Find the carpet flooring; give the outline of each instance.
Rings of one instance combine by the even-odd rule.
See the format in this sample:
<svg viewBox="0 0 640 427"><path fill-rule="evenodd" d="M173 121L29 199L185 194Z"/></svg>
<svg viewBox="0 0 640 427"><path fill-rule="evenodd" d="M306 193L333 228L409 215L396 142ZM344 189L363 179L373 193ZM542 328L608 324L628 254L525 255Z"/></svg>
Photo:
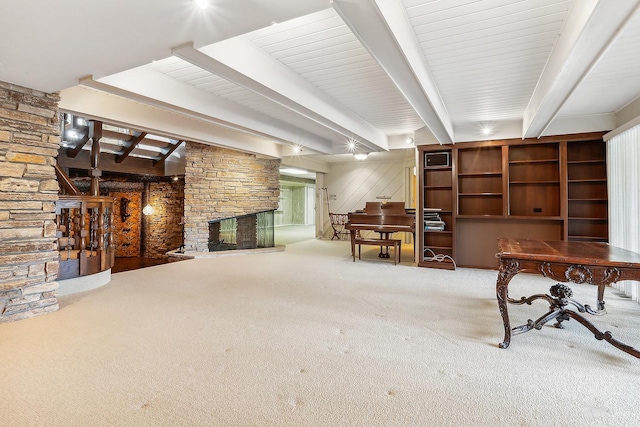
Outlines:
<svg viewBox="0 0 640 427"><path fill-rule="evenodd" d="M639 425L640 361L600 340L573 320L562 330L549 326L514 337L508 350L496 346L502 339L502 325L495 297L496 271L459 268L455 271L415 268L409 251L404 251L402 265L377 259L377 247L365 250L361 261L352 262L348 242L310 240L288 245L285 252L191 260L114 274L110 284L95 290L60 298L60 311L27 320L0 325L1 426L545 426L624 426ZM623 342L640 347L640 306L610 289L605 294L609 313L591 320ZM540 276L519 274L509 288L513 297L548 291L553 282ZM538 301L529 306L509 306L513 323L518 325L547 311L546 303ZM596 287L573 284L575 299L594 304Z"/></svg>

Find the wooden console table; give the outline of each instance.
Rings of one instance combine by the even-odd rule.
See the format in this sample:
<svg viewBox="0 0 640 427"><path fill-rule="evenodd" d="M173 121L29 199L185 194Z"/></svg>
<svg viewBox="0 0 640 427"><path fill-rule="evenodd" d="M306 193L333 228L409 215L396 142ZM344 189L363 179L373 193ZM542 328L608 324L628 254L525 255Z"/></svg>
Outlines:
<svg viewBox="0 0 640 427"><path fill-rule="evenodd" d="M605 313L604 290L607 285L624 280L640 280L640 254L603 243L559 241L547 241L498 238L499 251L496 255L500 262L496 290L499 310L504 323L504 339L499 348L508 348L512 335L535 329L541 329L544 324L555 319L557 328L562 328L562 322L573 318L592 332L597 340L604 340L619 349L639 359L640 351L616 340L609 331L603 333L579 313L586 313L596 315ZM516 300L508 297L508 285L512 278L520 272L538 273L559 282L569 282L581 284L590 284L598 286L597 309L593 310L589 305L583 305L571 299L572 291L568 286L559 283L551 287L550 294L538 294ZM529 304L536 299L543 299L550 303L549 311L534 321L529 319L526 325L510 327L507 304ZM576 307L577 312L566 307Z"/></svg>

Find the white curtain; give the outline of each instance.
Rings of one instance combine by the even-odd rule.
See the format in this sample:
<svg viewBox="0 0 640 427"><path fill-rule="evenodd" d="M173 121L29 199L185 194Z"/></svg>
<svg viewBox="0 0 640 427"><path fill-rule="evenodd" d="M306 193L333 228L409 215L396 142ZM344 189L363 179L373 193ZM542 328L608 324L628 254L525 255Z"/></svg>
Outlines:
<svg viewBox="0 0 640 427"><path fill-rule="evenodd" d="M607 165L609 204L609 241L612 245L640 253L640 127L639 125L609 139L607 143ZM625 281L612 285L636 301L640 303L640 282Z"/></svg>

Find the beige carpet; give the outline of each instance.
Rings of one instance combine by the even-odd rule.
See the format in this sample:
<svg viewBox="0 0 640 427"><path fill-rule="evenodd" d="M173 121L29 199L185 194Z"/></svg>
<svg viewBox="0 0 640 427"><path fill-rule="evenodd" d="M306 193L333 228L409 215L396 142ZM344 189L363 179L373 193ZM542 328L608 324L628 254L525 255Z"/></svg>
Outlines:
<svg viewBox="0 0 640 427"><path fill-rule="evenodd" d="M375 259L376 247L365 252L363 261L351 262L348 242L311 240L290 245L285 252L187 261L116 274L106 287L61 299L60 312L0 326L0 425L5 426L494 426L529 426L574 425L627 426L640 425L640 361L595 338L574 320L562 331L550 326L515 337L509 350L495 346L502 338L502 326L495 298L496 271L460 269L454 272L412 267L407 250L401 266ZM608 290L606 296L609 314L592 320L621 340L640 348L640 306ZM512 283L512 297L547 291L552 281L536 276L518 275ZM510 306L512 317L519 324L546 311L546 304L538 301L532 306ZM577 299L594 303L596 287L573 285Z"/></svg>

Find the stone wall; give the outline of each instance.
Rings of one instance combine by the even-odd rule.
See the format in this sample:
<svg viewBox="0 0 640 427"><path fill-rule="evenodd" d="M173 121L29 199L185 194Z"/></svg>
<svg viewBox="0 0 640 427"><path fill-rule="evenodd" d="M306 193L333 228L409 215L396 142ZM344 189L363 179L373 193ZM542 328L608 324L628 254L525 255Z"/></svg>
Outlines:
<svg viewBox="0 0 640 427"><path fill-rule="evenodd" d="M155 182L149 183L148 190L148 201L154 209L154 213L144 218L143 221L147 221L146 225L144 257L153 258L164 258L167 251L178 249L182 243L182 224L184 213L184 183L181 179L177 181L163 182Z"/></svg>
<svg viewBox="0 0 640 427"><path fill-rule="evenodd" d="M118 191L108 192L108 196L114 197L114 219L113 224L116 249L115 257L141 257L141 234L142 208L142 191L130 191L124 192ZM124 221L121 214L124 201L123 199L128 200L127 207L127 213L128 215Z"/></svg>
<svg viewBox="0 0 640 427"><path fill-rule="evenodd" d="M54 168L60 141L58 109L59 95L45 93L0 82L0 322L22 319L57 310L58 306L56 295L58 285L56 281L59 267L56 246L55 205L59 191Z"/></svg>
<svg viewBox="0 0 640 427"><path fill-rule="evenodd" d="M186 157L184 213L185 217L185 245L187 251L208 252L207 240L209 236L208 221L226 218L268 210L278 209L280 159L262 159L253 155L222 148L188 142L186 146Z"/></svg>

